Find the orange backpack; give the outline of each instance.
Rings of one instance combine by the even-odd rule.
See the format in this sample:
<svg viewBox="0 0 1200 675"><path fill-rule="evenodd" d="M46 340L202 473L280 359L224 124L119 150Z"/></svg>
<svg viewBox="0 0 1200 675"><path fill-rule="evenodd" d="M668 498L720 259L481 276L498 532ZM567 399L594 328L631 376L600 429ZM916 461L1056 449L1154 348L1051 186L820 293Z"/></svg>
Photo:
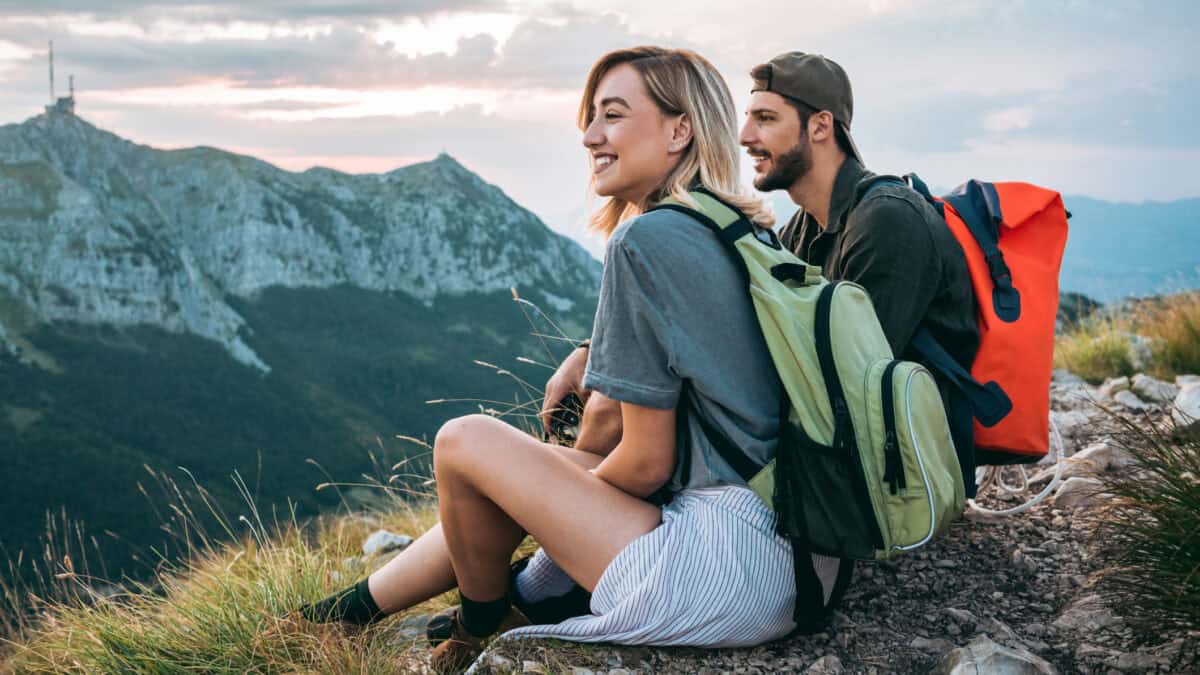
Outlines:
<svg viewBox="0 0 1200 675"><path fill-rule="evenodd" d="M1049 396L1056 318L1059 298L1058 277L1068 232L1068 213L1058 192L1026 183L1012 182L990 183L971 180L941 198L935 198L914 173L904 179L940 211L964 251L977 302L980 345L971 370L968 375L923 329L913 343L920 353L969 400L976 419L974 432L975 464L1034 463L1047 454L1049 445Z"/></svg>

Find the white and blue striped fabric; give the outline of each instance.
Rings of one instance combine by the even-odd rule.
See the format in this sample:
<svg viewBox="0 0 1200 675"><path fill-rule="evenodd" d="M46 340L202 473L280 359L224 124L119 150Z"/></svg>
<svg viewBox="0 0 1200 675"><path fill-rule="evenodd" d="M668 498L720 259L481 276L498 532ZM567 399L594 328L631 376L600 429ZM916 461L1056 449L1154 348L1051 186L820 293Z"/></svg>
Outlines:
<svg viewBox="0 0 1200 675"><path fill-rule="evenodd" d="M591 614L573 618L556 625L535 625L508 631L501 639L545 637L584 642L711 647L751 646L775 639L793 631L794 575L790 542L775 533L775 514L745 486L722 486L683 490L663 510L663 522L658 528L628 544L605 570L592 595ZM564 593L574 583L540 550L516 582L524 598L534 600ZM814 564L828 600L838 569L837 559L814 555Z"/></svg>

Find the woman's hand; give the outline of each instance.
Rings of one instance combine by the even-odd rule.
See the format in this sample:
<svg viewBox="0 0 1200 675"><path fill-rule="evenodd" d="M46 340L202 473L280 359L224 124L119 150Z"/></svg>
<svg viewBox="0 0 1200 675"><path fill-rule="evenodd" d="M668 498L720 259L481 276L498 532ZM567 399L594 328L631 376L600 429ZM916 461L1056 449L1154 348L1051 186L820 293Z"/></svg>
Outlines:
<svg viewBox="0 0 1200 675"><path fill-rule="evenodd" d="M573 392L578 395L585 403L587 399L582 384L588 356L588 349L582 347L576 349L570 353L547 382L540 416L544 431L549 434L551 413L559 407L564 397Z"/></svg>

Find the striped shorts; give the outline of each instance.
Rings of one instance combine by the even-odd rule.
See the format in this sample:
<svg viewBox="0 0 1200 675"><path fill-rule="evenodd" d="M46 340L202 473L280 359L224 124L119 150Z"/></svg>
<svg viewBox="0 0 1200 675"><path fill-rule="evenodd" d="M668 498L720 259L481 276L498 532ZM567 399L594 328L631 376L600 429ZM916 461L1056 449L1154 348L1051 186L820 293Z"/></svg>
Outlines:
<svg viewBox="0 0 1200 675"><path fill-rule="evenodd" d="M584 642L712 647L751 646L782 637L796 627L792 617L795 586L790 542L775 533L775 514L748 489L737 485L684 490L663 508L661 526L629 543L604 571L592 595L591 615L576 617L555 625L530 626L507 632L502 639L547 637ZM528 586L561 584L562 573L540 551L528 570L540 579L522 579ZM828 595L837 571L837 559L814 556L814 563Z"/></svg>

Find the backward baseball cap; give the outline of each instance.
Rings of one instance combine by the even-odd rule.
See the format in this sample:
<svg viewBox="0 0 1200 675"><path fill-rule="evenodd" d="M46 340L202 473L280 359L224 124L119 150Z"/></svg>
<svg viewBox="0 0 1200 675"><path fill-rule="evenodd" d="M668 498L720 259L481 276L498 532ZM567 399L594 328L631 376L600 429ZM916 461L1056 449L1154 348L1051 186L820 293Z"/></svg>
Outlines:
<svg viewBox="0 0 1200 675"><path fill-rule="evenodd" d="M850 127L853 111L853 99L850 81L842 67L835 62L821 55L794 51L776 56L767 63L768 71L765 79L756 79L751 92L769 91L799 102L818 111L829 110L845 136L853 157L862 164L861 155L850 133Z"/></svg>

